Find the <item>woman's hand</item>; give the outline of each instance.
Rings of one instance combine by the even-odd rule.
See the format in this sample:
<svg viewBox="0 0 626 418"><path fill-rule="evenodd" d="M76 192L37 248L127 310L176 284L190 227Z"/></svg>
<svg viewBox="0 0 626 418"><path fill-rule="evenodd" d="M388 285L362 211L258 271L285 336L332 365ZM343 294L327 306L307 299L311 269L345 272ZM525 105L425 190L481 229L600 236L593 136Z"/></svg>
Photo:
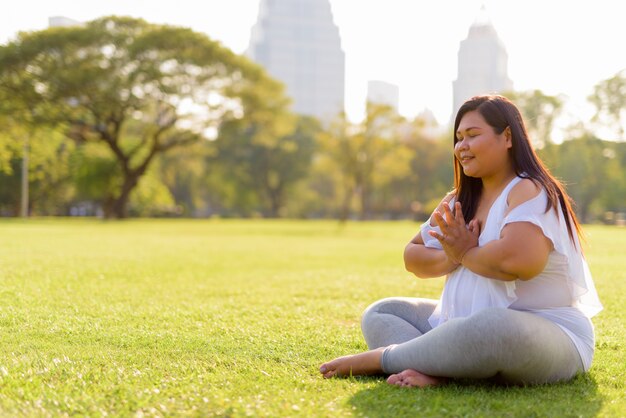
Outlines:
<svg viewBox="0 0 626 418"><path fill-rule="evenodd" d="M430 218L430 226L435 228L436 224L436 223L433 216L432 215L437 212L442 213L444 212L444 207L448 207L449 209L449 203L455 196L454 192L450 192L444 197L437 207L433 212L433 213Z"/></svg>
<svg viewBox="0 0 626 418"><path fill-rule="evenodd" d="M443 214L437 210L433 215L435 221L441 230L442 234L429 230L429 234L440 242L447 256L456 264L460 264L465 253L474 247L478 246L478 239L480 232L480 227L478 221L474 219L467 226L464 219L460 202L455 202L455 214L452 213L448 205L443 205Z"/></svg>

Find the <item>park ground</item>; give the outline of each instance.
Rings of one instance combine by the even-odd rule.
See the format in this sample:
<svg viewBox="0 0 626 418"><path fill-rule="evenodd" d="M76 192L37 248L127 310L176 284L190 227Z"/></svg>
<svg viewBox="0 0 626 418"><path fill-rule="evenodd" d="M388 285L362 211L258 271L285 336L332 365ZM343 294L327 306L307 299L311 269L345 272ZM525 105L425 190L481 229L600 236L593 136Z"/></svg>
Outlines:
<svg viewBox="0 0 626 418"><path fill-rule="evenodd" d="M391 387L380 377L323 380L317 372L320 362L366 349L359 327L360 314L372 301L392 295L437 297L443 285L442 279L418 280L403 270L402 251L420 225L410 222L376 222L340 224L330 221L206 220L132 220L113 223L94 220L0 220L0 416L302 416L325 417L354 416L383 417L395 416L626 417L626 256L626 228L587 225L586 255L605 309L594 320L597 334L595 359L591 372L568 383L545 386L504 388L490 384L462 381L423 390Z"/></svg>

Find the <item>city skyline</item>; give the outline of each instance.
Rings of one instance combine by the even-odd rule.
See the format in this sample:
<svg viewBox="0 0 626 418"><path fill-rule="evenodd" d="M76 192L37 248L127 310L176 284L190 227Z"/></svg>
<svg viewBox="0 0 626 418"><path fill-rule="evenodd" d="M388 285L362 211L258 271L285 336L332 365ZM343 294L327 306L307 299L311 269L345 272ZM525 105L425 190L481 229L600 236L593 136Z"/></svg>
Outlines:
<svg viewBox="0 0 626 418"><path fill-rule="evenodd" d="M453 123L454 116L465 100L473 96L488 93L503 93L514 90L513 82L508 76L508 56L505 46L499 37L485 9L481 8L479 16L469 29L467 38L461 41L458 53L457 77L453 82L453 111L449 122Z"/></svg>
<svg viewBox="0 0 626 418"><path fill-rule="evenodd" d="M626 34L626 28L619 22L622 14L620 3L606 0L579 2L529 0L523 3L507 0L446 0L426 3L407 0L363 0L355 10L354 3L346 0L330 0L335 23L339 28L343 49L346 54L346 111L352 120L362 118L368 80L381 80L398 86L400 90L399 113L412 118L428 107L440 123L446 123L452 111L452 83L456 76L458 49L483 4L509 55L509 75L517 90L541 89L546 94L568 96L565 113L580 118L590 117L591 106L586 100L596 83L613 75L626 67L626 55L620 53ZM187 26L220 41L237 53L244 53L248 45L252 28L258 16L259 0L204 1L180 0L173 9L170 3L158 0L127 2L120 0L75 2L68 0L60 0L53 3L40 0L24 0L10 7L0 18L0 43L5 43L20 30L45 29L49 17L60 15L82 21L112 14L141 17L151 22Z"/></svg>
<svg viewBox="0 0 626 418"><path fill-rule="evenodd" d="M334 22L329 0L262 0L257 21L252 29L250 43L245 55L264 66L269 74L284 83L287 93L292 99L292 110L297 113L316 117L321 121L328 123L345 109L345 54L341 47L341 42L338 29Z"/></svg>

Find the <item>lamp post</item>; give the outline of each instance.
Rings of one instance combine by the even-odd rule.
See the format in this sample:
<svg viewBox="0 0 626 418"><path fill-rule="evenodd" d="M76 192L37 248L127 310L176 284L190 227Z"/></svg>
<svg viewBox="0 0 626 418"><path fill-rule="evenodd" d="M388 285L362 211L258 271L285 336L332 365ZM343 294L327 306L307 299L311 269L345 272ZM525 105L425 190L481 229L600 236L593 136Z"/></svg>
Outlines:
<svg viewBox="0 0 626 418"><path fill-rule="evenodd" d="M26 219L29 215L29 211L28 209L29 203L29 181L28 177L29 167L29 137L27 133L25 133L23 141L23 151L21 171L21 205L20 216Z"/></svg>

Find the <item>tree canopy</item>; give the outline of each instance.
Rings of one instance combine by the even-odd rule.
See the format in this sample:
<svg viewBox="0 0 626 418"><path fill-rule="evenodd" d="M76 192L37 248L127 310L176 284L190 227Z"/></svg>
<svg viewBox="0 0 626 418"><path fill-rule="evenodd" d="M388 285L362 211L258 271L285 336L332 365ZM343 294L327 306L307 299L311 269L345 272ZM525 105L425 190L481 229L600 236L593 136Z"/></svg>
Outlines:
<svg viewBox="0 0 626 418"><path fill-rule="evenodd" d="M62 27L20 34L14 42L0 46L0 210L0 216L15 215L26 206L20 188L30 189L29 212L42 215L167 216L265 216L362 218L425 218L452 186L453 137L426 114L407 121L388 106L368 103L363 120L354 123L341 113L329 126L290 111L283 85L269 77L262 68L203 35L184 28L151 24L139 19L110 16L75 27ZM602 219L623 222L626 211L626 141L603 141L604 132L591 132L598 126L616 131L622 140L626 107L625 76L623 71L597 84L590 100L597 108L597 126L583 119L563 133L563 144L550 138L567 96L549 96L537 90L506 93L518 105L541 156L553 173L569 186L581 220L590 222Z"/></svg>
<svg viewBox="0 0 626 418"><path fill-rule="evenodd" d="M184 146L214 135L222 121L240 119L254 108L255 113L272 112L287 105L280 84L268 77L261 68L205 36L185 28L151 24L139 19L111 16L89 22L82 26L52 28L41 31L20 34L16 40L0 48L0 99L3 113L10 114L26 125L45 123L64 127L67 136L79 143L95 142L106 146L116 164L115 183L102 198L103 209L106 217L125 217L130 194L157 155L175 147Z"/></svg>

